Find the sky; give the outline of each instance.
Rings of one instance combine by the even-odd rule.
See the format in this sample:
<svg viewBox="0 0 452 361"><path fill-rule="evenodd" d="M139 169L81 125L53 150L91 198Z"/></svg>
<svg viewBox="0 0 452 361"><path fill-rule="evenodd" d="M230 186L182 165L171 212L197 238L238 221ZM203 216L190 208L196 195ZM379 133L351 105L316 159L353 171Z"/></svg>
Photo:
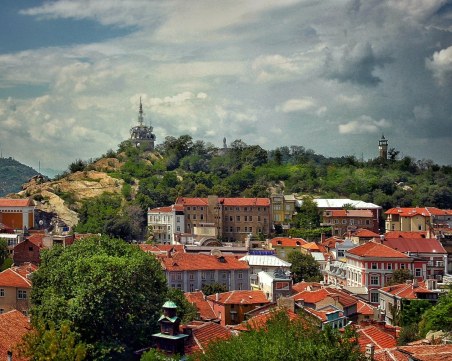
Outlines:
<svg viewBox="0 0 452 361"><path fill-rule="evenodd" d="M238 138L251 145L258 144L268 150L281 146L300 145L326 156L355 156L364 160L378 157L378 141L382 134L401 155L419 159L430 159L439 164L452 165L452 1L442 0L218 0L160 0L62 0L58 1L2 0L0 4L0 147L3 157L10 156L30 166L65 170L73 160L96 158L130 137L130 128L136 125L140 96L143 104L145 123L153 125L158 145L168 135L177 137L185 134L221 147L225 136L228 143Z"/></svg>

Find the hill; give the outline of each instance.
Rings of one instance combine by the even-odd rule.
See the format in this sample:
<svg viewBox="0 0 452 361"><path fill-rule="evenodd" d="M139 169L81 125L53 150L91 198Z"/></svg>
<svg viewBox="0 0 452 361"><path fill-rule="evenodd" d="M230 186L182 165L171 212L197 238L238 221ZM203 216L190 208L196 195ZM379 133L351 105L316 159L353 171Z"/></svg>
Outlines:
<svg viewBox="0 0 452 361"><path fill-rule="evenodd" d="M10 157L8 158L0 158L0 197L4 196L10 193L15 193L21 190L22 185L26 182L32 177L38 174L38 172L32 168L17 161Z"/></svg>

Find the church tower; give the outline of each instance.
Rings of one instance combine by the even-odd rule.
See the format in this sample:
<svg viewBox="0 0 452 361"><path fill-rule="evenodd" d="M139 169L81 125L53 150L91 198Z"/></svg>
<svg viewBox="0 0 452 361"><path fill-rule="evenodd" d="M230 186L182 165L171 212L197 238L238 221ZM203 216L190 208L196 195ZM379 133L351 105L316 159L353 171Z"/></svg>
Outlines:
<svg viewBox="0 0 452 361"><path fill-rule="evenodd" d="M150 126L147 126L143 124L144 121L142 104L140 96L139 114L138 117L138 125L131 128L130 131L131 136L130 140L135 146L147 151L151 151L154 150L154 145L156 137L152 132L154 127Z"/></svg>
<svg viewBox="0 0 452 361"><path fill-rule="evenodd" d="M385 138L383 134L380 140L379 141L379 155L381 159L386 160L388 159L388 140L386 139Z"/></svg>

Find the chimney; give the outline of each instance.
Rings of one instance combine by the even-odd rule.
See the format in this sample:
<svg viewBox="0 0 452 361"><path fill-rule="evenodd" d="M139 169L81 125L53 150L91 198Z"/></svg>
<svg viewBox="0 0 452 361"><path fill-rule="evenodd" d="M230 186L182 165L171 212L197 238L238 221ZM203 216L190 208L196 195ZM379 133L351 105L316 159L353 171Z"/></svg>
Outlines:
<svg viewBox="0 0 452 361"><path fill-rule="evenodd" d="M418 287L418 282L417 278L413 278L412 287L414 288Z"/></svg>
<svg viewBox="0 0 452 361"><path fill-rule="evenodd" d="M13 356L12 351L9 351L8 349L7 354L7 361L13 361Z"/></svg>
<svg viewBox="0 0 452 361"><path fill-rule="evenodd" d="M384 235L380 235L380 243L383 244L385 237Z"/></svg>
<svg viewBox="0 0 452 361"><path fill-rule="evenodd" d="M365 353L366 359L370 361L374 359L374 357L375 345L371 343L366 345L366 349Z"/></svg>
<svg viewBox="0 0 452 361"><path fill-rule="evenodd" d="M215 298L215 299L218 303L219 299L219 294L217 291Z"/></svg>

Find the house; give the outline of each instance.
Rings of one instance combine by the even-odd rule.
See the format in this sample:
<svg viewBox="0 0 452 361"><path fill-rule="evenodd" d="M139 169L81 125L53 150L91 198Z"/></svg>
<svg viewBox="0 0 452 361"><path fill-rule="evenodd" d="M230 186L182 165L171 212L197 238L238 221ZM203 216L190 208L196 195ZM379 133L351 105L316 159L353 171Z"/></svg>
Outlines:
<svg viewBox="0 0 452 361"><path fill-rule="evenodd" d="M0 272L0 313L7 312L16 309L27 316L30 308L30 295L32 283L29 277L37 268L29 263L20 267L12 267Z"/></svg>
<svg viewBox="0 0 452 361"><path fill-rule="evenodd" d="M295 251L300 252L303 245L307 244L307 241L301 238L281 237L276 237L269 240L267 244L270 250L275 250L278 257L284 260L287 260L287 257L290 252Z"/></svg>
<svg viewBox="0 0 452 361"><path fill-rule="evenodd" d="M422 238L417 237L413 238L403 237L389 238L385 235L383 240L383 244L395 249L412 257L424 260L427 262L426 273L426 278L435 278L441 281L444 274L447 274L448 256L447 252L439 240L435 238ZM415 269L413 274L417 277L421 277L422 269Z"/></svg>
<svg viewBox="0 0 452 361"><path fill-rule="evenodd" d="M327 306L317 310L303 306L302 310L309 318L319 325L322 330L327 326L328 326L334 329L336 328L339 329L345 327L347 323L347 319L343 312L339 309L333 306Z"/></svg>
<svg viewBox="0 0 452 361"><path fill-rule="evenodd" d="M195 306L197 309L197 315L198 313L197 319L204 321L210 321L217 320L216 314L215 314L211 305L207 300L207 298L202 291L196 291L192 292L185 292L184 295L188 302Z"/></svg>
<svg viewBox="0 0 452 361"><path fill-rule="evenodd" d="M222 326L238 324L244 321L246 313L256 308L270 303L263 291L239 290L221 293L217 293L209 296L207 298Z"/></svg>
<svg viewBox="0 0 452 361"><path fill-rule="evenodd" d="M379 304L379 296L378 289L385 286L395 269L407 269L413 274L417 274L417 269L421 270L418 279L420 281L426 277L426 261L415 259L399 251L378 242L372 241L351 249L346 252L346 256L347 264L346 268L347 286L360 288L364 287L367 290L368 298L371 304Z"/></svg>
<svg viewBox="0 0 452 361"><path fill-rule="evenodd" d="M294 194L289 195L277 194L273 194L270 196L272 207L272 220L274 225L286 230L290 228L290 223L295 213L296 201Z"/></svg>
<svg viewBox="0 0 452 361"><path fill-rule="evenodd" d="M260 271L257 275L256 286L253 282L252 278L251 283L252 289L256 289L260 290L264 292L268 300L272 302L277 302L278 299L282 297L289 297L292 293L292 285L293 281L289 274L285 272L281 269L277 269L272 272Z"/></svg>
<svg viewBox="0 0 452 361"><path fill-rule="evenodd" d="M376 238L380 237L380 235L379 234L368 229L362 228L360 228L350 233L349 237L354 244L359 245L366 243Z"/></svg>
<svg viewBox="0 0 452 361"><path fill-rule="evenodd" d="M179 205L174 205L167 207L161 207L150 209L148 209L147 216L147 225L153 235L155 242L175 244L179 237L184 231L185 227L183 206Z"/></svg>
<svg viewBox="0 0 452 361"><path fill-rule="evenodd" d="M433 279L429 279L425 281L419 282L416 279L407 281L407 283L388 286L379 289L379 294L380 302L379 307L381 316L384 317L385 322L391 325L395 323L396 312L402 310L406 302L410 302L412 300L426 300L432 303L436 303L439 297L440 291L437 287L437 281Z"/></svg>
<svg viewBox="0 0 452 361"><path fill-rule="evenodd" d="M237 241L244 242L251 233L255 235L262 234L267 235L271 233L271 203L269 198L225 198L212 195L207 198L195 198L179 197L176 201L176 205L182 206L185 217L185 233L194 233L196 227L203 227L207 224L209 229L213 229L214 233L210 235L210 238L220 238L224 241Z"/></svg>
<svg viewBox="0 0 452 361"><path fill-rule="evenodd" d="M34 215L35 205L34 201L30 198L22 199L18 199L0 198L0 222L13 229L17 230L21 230L33 228L35 220Z"/></svg>
<svg viewBox="0 0 452 361"><path fill-rule="evenodd" d="M356 331L360 348L362 352L365 352L369 360L373 360L374 358L370 356L373 355L378 351L386 349L395 347L397 344L397 330L396 328L376 323L370 323L368 324L360 325Z"/></svg>
<svg viewBox="0 0 452 361"><path fill-rule="evenodd" d="M283 272L281 273L289 272L291 264L273 255L258 255L248 254L238 260L247 262L250 268L250 284L253 289L260 289L259 287L258 274L262 271L267 273L272 274L276 271Z"/></svg>
<svg viewBox="0 0 452 361"><path fill-rule="evenodd" d="M240 261L235 256L223 255L222 254L214 255L175 252L169 251L166 255L158 256L162 266L169 286L174 288L178 288L184 292L191 292L202 289L203 285L218 283L226 286L228 290L243 290L250 289L249 272L249 265L244 261Z"/></svg>
<svg viewBox="0 0 452 361"><path fill-rule="evenodd" d="M277 306L273 304L269 304L268 307L263 307L247 313L252 316L241 323L237 325L232 327L233 330L241 332L248 332L251 330L258 330L262 328L273 318L280 312L284 312L288 317L290 321L301 320L300 316L290 309L283 307Z"/></svg>
<svg viewBox="0 0 452 361"><path fill-rule="evenodd" d="M7 242L7 246L8 252L11 256L12 255L14 247L18 244L23 241L24 238L22 233L0 233L0 240L3 240Z"/></svg>
<svg viewBox="0 0 452 361"><path fill-rule="evenodd" d="M22 341L24 335L31 331L30 323L28 317L24 315L19 310L12 310L7 312L0 314L0 360L25 361L29 359L21 357L17 354L16 348Z"/></svg>
<svg viewBox="0 0 452 361"><path fill-rule="evenodd" d="M217 323L211 322L192 322L187 325L183 325L184 333L188 333L189 337L186 342L185 347L185 354L191 354L200 352L204 353L210 343L215 342L221 340L227 340L232 336L232 332L227 328Z"/></svg>
<svg viewBox="0 0 452 361"><path fill-rule="evenodd" d="M359 228L363 228L373 232L374 233L378 232L379 227L378 223L375 223L374 215L372 211L368 209L361 210L351 209L350 210L346 209L332 210L330 209L323 211L322 216L323 217L322 224L324 226L328 226L332 228L332 234L336 236L341 236L348 235L355 231Z"/></svg>
<svg viewBox="0 0 452 361"><path fill-rule="evenodd" d="M425 232L434 233L434 229L437 227L443 227L446 223L450 229L452 222L452 210L442 210L435 207L418 207L404 208L398 207L396 208L392 208L385 212L386 218L385 225L386 231L397 231L420 232Z"/></svg>

